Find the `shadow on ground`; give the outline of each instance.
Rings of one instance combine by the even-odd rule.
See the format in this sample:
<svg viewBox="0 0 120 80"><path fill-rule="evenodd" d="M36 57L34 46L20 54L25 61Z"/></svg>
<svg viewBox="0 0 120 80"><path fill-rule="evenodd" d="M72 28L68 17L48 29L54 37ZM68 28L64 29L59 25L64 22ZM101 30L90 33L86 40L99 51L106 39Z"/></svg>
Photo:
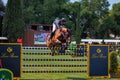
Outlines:
<svg viewBox="0 0 120 80"><path fill-rule="evenodd" d="M69 80L89 80L85 78L81 78L71 77L66 78Z"/></svg>

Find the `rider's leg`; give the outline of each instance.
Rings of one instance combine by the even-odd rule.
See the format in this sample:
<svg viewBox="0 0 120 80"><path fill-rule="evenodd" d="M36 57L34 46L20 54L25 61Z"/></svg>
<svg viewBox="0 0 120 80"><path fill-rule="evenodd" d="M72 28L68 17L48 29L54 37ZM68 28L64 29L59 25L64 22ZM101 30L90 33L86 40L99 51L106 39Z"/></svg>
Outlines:
<svg viewBox="0 0 120 80"><path fill-rule="evenodd" d="M51 35L51 40L53 37L55 32L52 32Z"/></svg>
<svg viewBox="0 0 120 80"><path fill-rule="evenodd" d="M54 34L54 33L53 31L50 35L50 36L49 40L53 38Z"/></svg>
<svg viewBox="0 0 120 80"><path fill-rule="evenodd" d="M52 38L54 35L56 28L56 26L53 22L53 26L52 33L51 32L50 36L49 40L52 39Z"/></svg>

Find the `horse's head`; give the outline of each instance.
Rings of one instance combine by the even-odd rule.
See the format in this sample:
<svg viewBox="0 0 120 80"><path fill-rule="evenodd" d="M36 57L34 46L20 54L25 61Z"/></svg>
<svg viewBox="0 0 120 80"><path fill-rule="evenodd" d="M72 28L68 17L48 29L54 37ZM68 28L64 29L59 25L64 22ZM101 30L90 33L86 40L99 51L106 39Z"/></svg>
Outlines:
<svg viewBox="0 0 120 80"><path fill-rule="evenodd" d="M62 29L61 27L62 36L63 34L64 38L67 38L71 36L71 32L70 29L63 27Z"/></svg>
<svg viewBox="0 0 120 80"><path fill-rule="evenodd" d="M71 32L68 28L62 27L60 31L61 35L60 37L59 37L62 42L67 43L69 44L71 41Z"/></svg>
<svg viewBox="0 0 120 80"><path fill-rule="evenodd" d="M62 27L60 30L61 36L64 38L62 39L66 39L68 34L67 29L68 28Z"/></svg>

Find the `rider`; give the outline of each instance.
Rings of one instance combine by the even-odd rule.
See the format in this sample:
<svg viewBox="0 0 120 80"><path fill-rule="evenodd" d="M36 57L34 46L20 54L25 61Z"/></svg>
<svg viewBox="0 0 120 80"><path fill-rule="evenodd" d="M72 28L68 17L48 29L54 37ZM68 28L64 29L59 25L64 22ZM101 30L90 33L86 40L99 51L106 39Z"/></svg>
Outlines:
<svg viewBox="0 0 120 80"><path fill-rule="evenodd" d="M56 18L54 22L53 23L53 27L52 32L50 36L49 40L52 39L52 38L54 35L56 29L61 28L62 28L62 25L63 27L66 23L66 19L64 18L63 18L59 20L57 19Z"/></svg>

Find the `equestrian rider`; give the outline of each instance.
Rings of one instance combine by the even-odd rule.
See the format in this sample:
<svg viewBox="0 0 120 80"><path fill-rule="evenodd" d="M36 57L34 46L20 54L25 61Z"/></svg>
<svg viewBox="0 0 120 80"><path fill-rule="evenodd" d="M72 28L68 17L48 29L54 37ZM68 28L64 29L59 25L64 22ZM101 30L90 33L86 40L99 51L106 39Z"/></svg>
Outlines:
<svg viewBox="0 0 120 80"><path fill-rule="evenodd" d="M55 30L63 27L66 23L66 19L64 18L63 18L59 20L57 19L56 18L54 22L53 23L53 27L52 32L50 36L49 40L52 39L53 35L54 37ZM61 42L59 41L58 41L59 43Z"/></svg>

